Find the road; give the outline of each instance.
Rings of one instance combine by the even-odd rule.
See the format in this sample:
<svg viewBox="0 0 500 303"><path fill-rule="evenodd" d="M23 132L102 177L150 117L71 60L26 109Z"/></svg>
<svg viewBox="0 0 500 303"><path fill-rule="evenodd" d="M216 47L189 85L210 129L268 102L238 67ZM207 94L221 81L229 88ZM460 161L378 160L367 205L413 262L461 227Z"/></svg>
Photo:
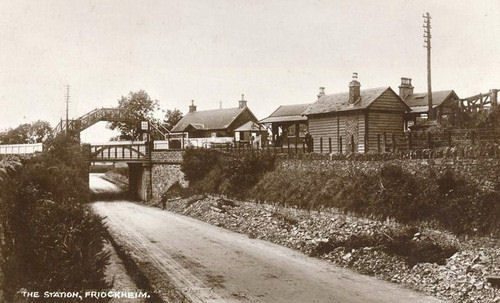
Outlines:
<svg viewBox="0 0 500 303"><path fill-rule="evenodd" d="M301 253L284 247L236 233L181 215L125 201L95 202L92 206L96 213L106 217L106 222L113 237L123 244L135 258L154 265L156 273L151 273L155 279L168 279L193 302L340 302L345 303L364 302L423 302L430 303L438 300L384 281L335 266L328 262L306 256Z"/></svg>
<svg viewBox="0 0 500 303"><path fill-rule="evenodd" d="M95 194L108 193L118 193L122 190L119 187L112 183L102 178L105 175L102 173L93 173L89 174L89 180L90 188L91 192Z"/></svg>

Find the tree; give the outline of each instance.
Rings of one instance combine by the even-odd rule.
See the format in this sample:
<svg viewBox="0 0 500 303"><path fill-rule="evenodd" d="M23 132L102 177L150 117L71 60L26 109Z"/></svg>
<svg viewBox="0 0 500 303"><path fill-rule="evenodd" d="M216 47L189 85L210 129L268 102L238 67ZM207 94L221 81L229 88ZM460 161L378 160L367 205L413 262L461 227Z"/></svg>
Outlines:
<svg viewBox="0 0 500 303"><path fill-rule="evenodd" d="M39 143L43 142L47 139L52 135L52 129L50 125L47 121L38 120L30 124L28 123L24 123L13 129L12 128L0 134L0 142L6 144L16 144L35 143Z"/></svg>
<svg viewBox="0 0 500 303"><path fill-rule="evenodd" d="M181 111L177 109L173 109L175 110L167 110L166 114L165 115L164 124L165 128L169 130L170 131L178 122L178 121L182 119L183 115Z"/></svg>
<svg viewBox="0 0 500 303"><path fill-rule="evenodd" d="M120 132L120 140L135 140L139 139L141 134L140 127L141 121L154 120L153 115L154 111L158 109L158 101L151 99L149 95L143 90L136 92L130 92L127 96L123 96L118 100L119 104L119 108L123 110L124 119L110 123L108 127L113 130L117 128Z"/></svg>
<svg viewBox="0 0 500 303"><path fill-rule="evenodd" d="M52 136L52 127L51 127L49 122L40 120L39 120L32 123L29 130L29 137L30 141L35 143L39 143L43 142Z"/></svg>

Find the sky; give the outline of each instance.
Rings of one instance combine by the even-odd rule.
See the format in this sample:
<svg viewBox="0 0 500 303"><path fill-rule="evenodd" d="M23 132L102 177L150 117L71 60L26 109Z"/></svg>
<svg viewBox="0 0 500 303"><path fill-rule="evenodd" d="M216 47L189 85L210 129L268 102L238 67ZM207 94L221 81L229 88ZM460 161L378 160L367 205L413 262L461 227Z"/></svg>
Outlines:
<svg viewBox="0 0 500 303"><path fill-rule="evenodd" d="M70 117L77 117L97 107L115 107L120 96L143 89L165 109L177 108L186 113L191 99L200 110L236 106L242 93L248 101L248 105L258 118L264 118L280 105L314 102L320 86L326 87L326 94L347 91L352 72L358 72L362 88L390 86L397 92L401 77L410 77L417 93L426 91L426 53L423 42L422 13L429 12L432 17L432 85L434 90L454 89L461 98L500 87L500 1L356 0L251 0L92 1L17 1L0 0L0 130L40 119L49 121L53 126L64 116L66 85L70 85ZM82 133L82 141L103 142L113 135L101 122Z"/></svg>

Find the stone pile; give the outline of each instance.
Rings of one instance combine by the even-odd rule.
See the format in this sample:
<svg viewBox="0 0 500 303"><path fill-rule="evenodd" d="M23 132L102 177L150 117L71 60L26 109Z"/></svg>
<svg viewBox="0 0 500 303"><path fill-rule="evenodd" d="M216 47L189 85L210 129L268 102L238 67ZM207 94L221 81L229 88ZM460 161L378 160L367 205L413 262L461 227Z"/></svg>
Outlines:
<svg viewBox="0 0 500 303"><path fill-rule="evenodd" d="M376 247L366 247L348 250L344 247L339 247L318 256L338 265L351 268L364 274L373 275L385 280L401 284L451 302L491 302L500 303L500 288L494 284L500 273L500 241L488 239L472 239L459 241L456 237L448 233L423 228L415 237L419 239L427 237L444 245L454 245L460 250L445 261L445 265L426 263L419 263L410 267L403 257L389 254ZM321 243L326 243L332 236L337 240L346 240L355 235L373 235L377 233L390 234L390 231L403 227L394 222L372 220L341 213L334 210L322 211L309 211L264 204L237 201L216 197L207 197L195 201L184 199L167 202L167 209L179 213L196 218L214 225L245 234L252 238L262 239L298 250L311 255Z"/></svg>

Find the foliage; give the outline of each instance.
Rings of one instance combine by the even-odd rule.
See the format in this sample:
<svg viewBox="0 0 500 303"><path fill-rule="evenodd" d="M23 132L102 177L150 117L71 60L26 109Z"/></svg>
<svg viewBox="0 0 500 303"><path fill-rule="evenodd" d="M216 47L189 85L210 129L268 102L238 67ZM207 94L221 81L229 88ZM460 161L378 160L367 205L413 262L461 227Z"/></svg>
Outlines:
<svg viewBox="0 0 500 303"><path fill-rule="evenodd" d="M496 106L488 110L481 111L470 113L466 113L464 119L465 127L474 129L479 128L496 128L496 129L500 128L500 107Z"/></svg>
<svg viewBox="0 0 500 303"><path fill-rule="evenodd" d="M224 161L221 166L224 181L221 184L220 191L221 193L238 197L244 197L249 189L254 186L265 172L273 169L275 160L273 154L259 153L248 153L240 157L236 156L224 158Z"/></svg>
<svg viewBox="0 0 500 303"><path fill-rule="evenodd" d="M208 149L187 149L183 156L183 160L181 164L181 170L184 174L187 181L191 182L203 179L208 172L218 163L220 155L217 151Z"/></svg>
<svg viewBox="0 0 500 303"><path fill-rule="evenodd" d="M40 120L30 123L24 123L13 129L10 129L4 132L0 133L0 142L4 144L16 144L35 143L39 143L43 142L50 137L52 133L52 129L49 123L45 121Z"/></svg>
<svg viewBox="0 0 500 303"><path fill-rule="evenodd" d="M36 157L23 160L22 166L18 166L14 171L11 167L4 175L0 182L0 191L1 209L0 214L3 239L1 249L2 257L1 264L5 277L2 284L6 301L12 301L14 295L21 287L33 290L62 290L75 291L88 289L101 290L110 288L104 278L104 270L109 258L108 254L103 251L104 238L106 230L100 218L90 212L85 204L88 200L88 185L86 181L87 165L79 146L74 144L70 138L60 136L47 143L47 151Z"/></svg>
<svg viewBox="0 0 500 303"><path fill-rule="evenodd" d="M202 193L219 193L239 197L245 196L248 190L254 186L265 172L273 169L275 160L274 155L265 153L251 153L239 155L229 154L223 154L217 151L209 149L188 149L184 155L183 161L180 168L184 172L186 180L190 181L190 186L195 192Z"/></svg>
<svg viewBox="0 0 500 303"><path fill-rule="evenodd" d="M147 120L151 121L154 120L153 114L158 108L158 101L152 99L145 91L141 90L136 92L130 92L127 96L123 96L118 100L119 104L118 107L123 110L124 119L121 121L115 121L110 123L108 126L111 130L117 129L121 132L120 139L123 140L138 140L141 134L140 127L140 123Z"/></svg>
<svg viewBox="0 0 500 303"><path fill-rule="evenodd" d="M178 109L170 110L170 109L166 111L166 112L164 120L164 127L168 130L170 131L182 118L183 116L182 112Z"/></svg>
<svg viewBox="0 0 500 303"><path fill-rule="evenodd" d="M248 195L258 201L266 201L309 209L316 209L326 207L334 207L366 216L382 219L393 218L403 223L417 223L423 221L431 222L458 234L471 233L486 234L500 232L500 193L496 191L482 191L473 183L459 177L451 171L440 173L430 169L429 173L411 174L399 166L386 165L379 170L365 171L359 168L328 170L317 170L304 168L288 168L280 167L273 171L267 172Z"/></svg>

